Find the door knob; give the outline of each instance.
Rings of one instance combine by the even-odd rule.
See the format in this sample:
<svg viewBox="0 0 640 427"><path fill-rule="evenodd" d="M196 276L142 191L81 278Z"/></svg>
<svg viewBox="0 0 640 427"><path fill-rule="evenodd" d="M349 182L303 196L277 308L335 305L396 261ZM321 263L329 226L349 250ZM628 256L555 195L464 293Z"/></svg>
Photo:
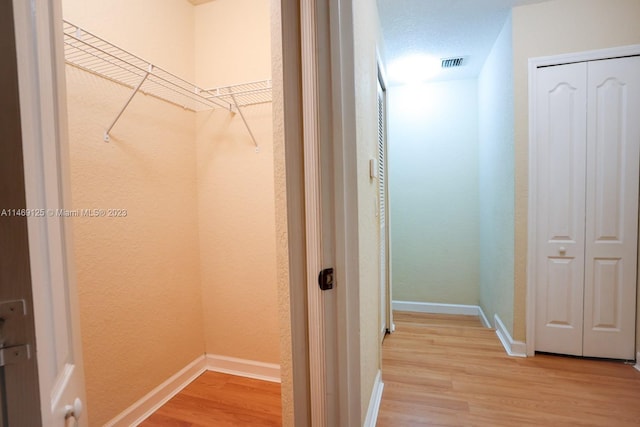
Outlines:
<svg viewBox="0 0 640 427"><path fill-rule="evenodd" d="M562 245L559 249L559 253L561 254L565 254L566 252L566 248L563 246Z"/></svg>

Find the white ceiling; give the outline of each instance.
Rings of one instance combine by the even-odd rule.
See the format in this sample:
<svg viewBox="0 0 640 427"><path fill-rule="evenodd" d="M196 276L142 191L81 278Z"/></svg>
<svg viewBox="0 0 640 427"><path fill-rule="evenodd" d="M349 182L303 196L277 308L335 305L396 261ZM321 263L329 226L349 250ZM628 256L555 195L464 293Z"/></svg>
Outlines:
<svg viewBox="0 0 640 427"><path fill-rule="evenodd" d="M430 80L443 80L473 78L479 74L483 64L504 24L511 7L518 5L537 2L542 0L377 0L385 47L385 63L387 70L387 83L391 85L403 83L393 73L392 64L400 58L417 54L425 54L439 59L460 56L469 57L465 61L466 65L458 68L444 70Z"/></svg>

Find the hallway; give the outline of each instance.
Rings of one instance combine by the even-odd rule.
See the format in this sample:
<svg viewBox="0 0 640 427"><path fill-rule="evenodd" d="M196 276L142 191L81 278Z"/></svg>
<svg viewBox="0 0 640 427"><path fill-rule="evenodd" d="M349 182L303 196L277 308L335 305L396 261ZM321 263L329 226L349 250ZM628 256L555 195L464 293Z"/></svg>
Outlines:
<svg viewBox="0 0 640 427"><path fill-rule="evenodd" d="M493 329L484 328L477 317L394 312L396 331L384 340L382 366L384 389L377 426L390 426L579 426L635 426L640 424L640 373L631 366L618 362L598 361L537 354L535 358L517 358L507 356Z"/></svg>

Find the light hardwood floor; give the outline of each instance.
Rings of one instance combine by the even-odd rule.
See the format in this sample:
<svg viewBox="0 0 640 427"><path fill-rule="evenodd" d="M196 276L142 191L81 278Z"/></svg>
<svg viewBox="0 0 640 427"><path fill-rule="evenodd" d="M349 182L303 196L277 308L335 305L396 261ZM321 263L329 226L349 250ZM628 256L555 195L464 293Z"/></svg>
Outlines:
<svg viewBox="0 0 640 427"><path fill-rule="evenodd" d="M640 426L640 373L631 366L616 362L591 360L537 354L535 358L516 358L507 356L493 329L483 328L478 318L471 316L455 316L394 312L396 332L386 337L383 344L383 380L385 384L377 427L428 426L518 426L596 426L609 427Z"/></svg>
<svg viewBox="0 0 640 427"><path fill-rule="evenodd" d="M280 384L208 371L200 376L170 400L140 425L142 427L197 427L232 426L281 426L281 407Z"/></svg>

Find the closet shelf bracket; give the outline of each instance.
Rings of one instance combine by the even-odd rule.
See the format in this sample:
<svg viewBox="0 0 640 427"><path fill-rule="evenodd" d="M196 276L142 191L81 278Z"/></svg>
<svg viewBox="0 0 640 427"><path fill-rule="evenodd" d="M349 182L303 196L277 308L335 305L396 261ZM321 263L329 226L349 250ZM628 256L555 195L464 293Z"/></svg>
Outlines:
<svg viewBox="0 0 640 427"><path fill-rule="evenodd" d="M110 142L110 132L126 109L129 105L144 83L149 75L153 70L153 65L149 64L148 71L144 75L141 80L133 90L130 96L112 122L105 131L103 140L106 142Z"/></svg>
<svg viewBox="0 0 640 427"><path fill-rule="evenodd" d="M241 118L254 144L256 153L260 152L260 148L250 127L241 109L236 100L235 96L231 93L231 98L235 107Z"/></svg>
<svg viewBox="0 0 640 427"><path fill-rule="evenodd" d="M222 102L229 103L234 107L234 112L238 112L255 146L256 153L260 151L260 148L242 109L244 107L272 102L272 80L257 81L209 89L204 90L204 96L209 99L214 99Z"/></svg>

